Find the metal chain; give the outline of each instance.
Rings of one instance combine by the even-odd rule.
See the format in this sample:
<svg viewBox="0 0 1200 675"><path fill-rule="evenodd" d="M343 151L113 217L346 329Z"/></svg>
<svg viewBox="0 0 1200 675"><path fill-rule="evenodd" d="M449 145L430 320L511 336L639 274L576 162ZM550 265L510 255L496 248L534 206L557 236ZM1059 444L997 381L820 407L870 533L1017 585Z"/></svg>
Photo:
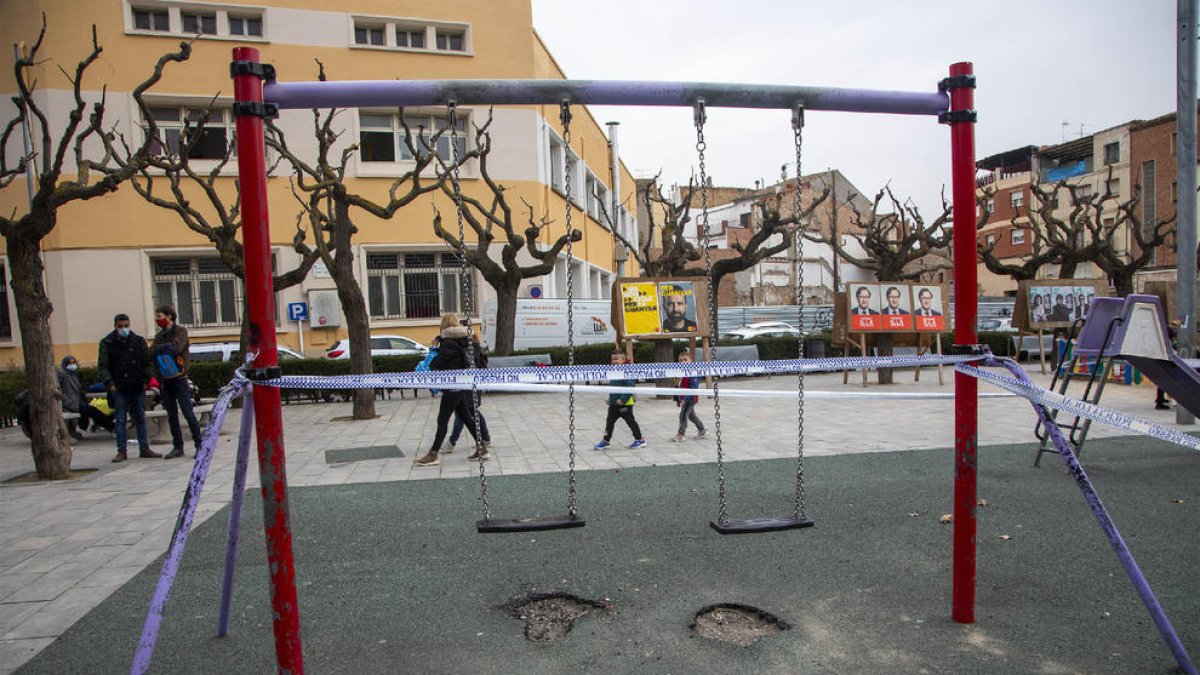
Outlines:
<svg viewBox="0 0 1200 675"><path fill-rule="evenodd" d="M799 334L797 339L799 359L805 359L804 282L803 237L801 180L802 176L802 131L804 124L804 109L802 104L798 104L793 110L792 123L796 161L795 211L796 229L794 245L797 269L796 274L796 297ZM804 458L804 373L799 371L797 381L798 390L797 407L797 450L796 483L794 499L794 515L798 518L805 517Z"/></svg>
<svg viewBox="0 0 1200 675"><path fill-rule="evenodd" d="M467 346L467 370L475 369L474 335L471 325L471 318L473 314L473 294L465 241L464 210L459 171L459 162L456 102L452 100L447 103L450 134L452 163L450 175L456 209L458 236L457 250L460 266L460 304L465 315L468 335ZM481 431L479 407L480 402L477 378L472 378L471 396L476 454L481 455L484 448ZM478 465L481 487L481 497L484 521L490 521L491 513L486 476L485 461L479 456Z"/></svg>
<svg viewBox="0 0 1200 675"><path fill-rule="evenodd" d="M566 275L567 293L567 322L568 366L575 366L573 290L574 281L573 266L572 197L571 162L564 160L565 209L566 253L567 271ZM568 389L568 434L569 456L568 487L568 514L573 520L577 515L576 471L575 386L575 382L570 382ZM564 98L560 104L560 118L563 129L563 147L569 152L571 139L570 124L572 117L569 99Z"/></svg>
<svg viewBox="0 0 1200 675"><path fill-rule="evenodd" d="M710 235L708 227L708 198L705 156L706 144L704 137L704 125L706 120L705 103L703 99L698 99L694 107L694 121L697 137L696 148L698 155L698 161L701 202L701 210L698 222L705 263L710 321L710 357L714 362L717 357L717 290L714 285L712 263L710 251ZM719 502L718 523L723 526L728 525L729 520L727 504L721 424L719 388L719 378L713 379L714 435L716 446L718 474L718 494Z"/></svg>

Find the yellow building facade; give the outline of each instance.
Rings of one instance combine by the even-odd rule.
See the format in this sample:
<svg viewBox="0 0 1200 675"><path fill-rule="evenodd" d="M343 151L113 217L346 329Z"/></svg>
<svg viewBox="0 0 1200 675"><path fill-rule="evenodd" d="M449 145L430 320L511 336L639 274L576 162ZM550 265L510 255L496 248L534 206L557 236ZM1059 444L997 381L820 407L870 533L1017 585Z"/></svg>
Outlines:
<svg viewBox="0 0 1200 675"><path fill-rule="evenodd" d="M256 47L281 81L316 80L319 60L330 80L437 79L561 79L565 76L532 27L530 0L460 0L452 3L408 0L347 0L338 4L308 0L272 0L252 5L153 0L0 0L0 40L6 45L36 40L44 12L47 29L37 73L37 103L48 115L53 134L61 132L72 103L71 85L58 66L70 72L90 48L92 23L104 52L84 77L84 98L106 101L106 126L134 141L143 139L143 121L130 92L147 77L159 55L178 49L180 40L194 39L191 60L168 66L163 79L146 97L166 145L178 138L189 115L211 106L204 142L191 161L197 169L211 170L233 137L231 49L241 44ZM129 313L135 333L153 335L153 308L162 302L175 305L194 342L238 340L243 289L204 237L188 229L176 214L149 204L127 184L114 194L61 208L56 229L42 241L48 291L55 310L50 321L57 357L71 352L85 363L94 362L97 340L111 329L114 313ZM621 257L613 230L636 242L635 182L618 158L614 180L613 146L603 125L584 108L575 108L569 149L565 147L557 106L460 107L471 125L491 118L489 174L505 188L519 234L532 217L551 221L539 242L543 247L564 232L566 175L570 174L574 225L584 236L574 247L575 298L607 298L615 276L635 273ZM403 207L388 221L354 210L356 275L367 296L373 334L402 334L427 344L436 333L440 312L458 310L458 265L452 249L433 233L435 208L450 231L456 230L454 201L436 192ZM347 166L347 190L384 202L394 179L411 169L396 109L344 110L334 119L340 135L332 157L358 144ZM328 305L334 284L319 264L301 285L276 293L279 343L315 356L348 332L336 305ZM281 163L268 184L274 264L278 272L293 268L300 258L290 247L300 210L289 186L289 170ZM316 158L312 111L283 111L277 121L292 149L304 159ZM0 365L20 366L22 358L11 293L6 293L0 317ZM553 274L527 279L518 296L566 297L566 257L562 257ZM19 179L0 192L0 210L20 214L28 210L26 184ZM448 118L445 108L404 109L410 127L440 128ZM17 113L10 100L15 88L11 66L0 70L0 120L6 122ZM463 191L489 204L490 194L475 165L462 172ZM219 188L231 204L237 177L236 160L221 168ZM475 274L475 313L495 293ZM299 302L309 307L310 321L289 321L288 307ZM22 154L19 140L6 148L10 164ZM449 157L448 141L438 151Z"/></svg>

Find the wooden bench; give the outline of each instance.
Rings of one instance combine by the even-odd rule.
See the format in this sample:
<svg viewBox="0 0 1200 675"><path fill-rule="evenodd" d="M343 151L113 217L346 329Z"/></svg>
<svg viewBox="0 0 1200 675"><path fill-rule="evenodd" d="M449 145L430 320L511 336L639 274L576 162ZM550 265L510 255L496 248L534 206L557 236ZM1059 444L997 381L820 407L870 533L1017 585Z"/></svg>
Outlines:
<svg viewBox="0 0 1200 675"><path fill-rule="evenodd" d="M168 431L167 418L167 410L160 408L145 411L148 437L155 438L161 436ZM211 422L213 403L198 405L194 405L193 410L202 428ZM77 423L80 417L79 413L63 411L63 419L70 424ZM131 420L131 416L127 420L128 424ZM181 420L181 425L186 423Z"/></svg>

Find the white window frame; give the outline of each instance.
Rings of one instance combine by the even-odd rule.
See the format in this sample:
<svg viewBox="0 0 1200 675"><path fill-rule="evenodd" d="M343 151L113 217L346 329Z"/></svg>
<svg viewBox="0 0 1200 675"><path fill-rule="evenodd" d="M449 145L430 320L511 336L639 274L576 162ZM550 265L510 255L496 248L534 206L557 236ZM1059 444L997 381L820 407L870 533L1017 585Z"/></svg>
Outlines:
<svg viewBox="0 0 1200 675"><path fill-rule="evenodd" d="M205 130L218 127L224 130L229 150L230 161L226 168L231 164L236 171L236 162L232 161L236 158L235 128L236 122L232 113L231 104L216 103L209 109L207 105L213 103L211 99L206 99L204 106L196 106L170 101L159 101L151 99L146 102L151 111L173 109L179 111L178 122L156 121L160 134L176 131L181 138L185 120L193 113L206 109L210 112L209 120L205 122ZM218 158L192 158L191 162L210 162L214 164L221 161L224 157ZM144 135L146 128L145 121L141 120L141 130ZM220 120L214 120L212 116L220 114ZM176 150L179 148L176 141Z"/></svg>
<svg viewBox="0 0 1200 675"><path fill-rule="evenodd" d="M1115 177L1106 182L1106 189L1115 197L1120 197L1121 191L1121 182L1119 177Z"/></svg>
<svg viewBox="0 0 1200 675"><path fill-rule="evenodd" d="M1014 245L1021 245L1025 243L1026 239L1025 228L1013 228L1011 231L1011 243Z"/></svg>
<svg viewBox="0 0 1200 675"><path fill-rule="evenodd" d="M179 323L191 329L227 329L240 326L243 307L241 280L224 266L219 256L215 254L199 254L188 252L173 253L164 251L149 256L153 306L169 304L176 308ZM167 260L186 261L189 271L176 273L160 273L158 264ZM211 292L212 320L204 321L207 292ZM188 303L179 302L180 284L187 284ZM164 297L160 290L160 285L170 285L169 297ZM209 291L204 290L205 283L210 285Z"/></svg>
<svg viewBox="0 0 1200 675"><path fill-rule="evenodd" d="M563 140L553 130L547 129L547 158L548 182L551 188L560 194L565 194L564 183L565 153Z"/></svg>
<svg viewBox="0 0 1200 675"><path fill-rule="evenodd" d="M473 31L471 23L437 21L412 17L403 17L353 14L349 16L348 47L355 49L365 49L433 53L444 55L465 56L473 56ZM359 43L356 38L357 28L380 28L383 32L383 44L369 44ZM452 36L461 38L462 49L438 48L438 38L443 36ZM422 35L421 46L412 46L413 35ZM444 43L449 44L449 40L445 38Z"/></svg>
<svg viewBox="0 0 1200 675"><path fill-rule="evenodd" d="M396 176L415 167L415 159L403 157L407 150L404 138L404 132L396 109L359 109L355 115L355 137L361 146L363 133L389 131L393 141L393 160L364 160L361 150L356 155L359 176ZM414 108L405 110L405 118L410 119L410 130L415 144L421 144L423 139L432 136L439 122L444 124L448 119L444 109L428 109ZM474 149L474 139L471 132L473 115L471 109L459 108L458 113L458 122L461 128L458 138L460 156ZM459 175L463 178L478 178L477 163L473 160L463 165ZM381 125L369 125L364 122L364 115L374 118L389 117L391 130L387 130ZM450 134L447 130L438 141L439 148L445 143L446 151L450 149ZM414 125L416 118L422 118L426 121L423 134L419 125ZM423 173L432 175L435 169L433 161ZM444 159L448 162L451 157L449 153Z"/></svg>
<svg viewBox="0 0 1200 675"><path fill-rule="evenodd" d="M1010 193L1010 204L1013 209L1018 208L1024 205L1024 194L1022 190L1015 190Z"/></svg>
<svg viewBox="0 0 1200 675"><path fill-rule="evenodd" d="M371 247L365 249L363 259L368 315L373 325L382 322L422 322L439 319L442 314L448 312L461 313L459 289L461 273L454 254L446 251L445 247L437 248L424 247L420 248ZM404 279L410 269L412 274L427 275L432 274L437 277L436 288L438 300L436 311L428 312L427 316L408 317L409 299ZM433 265L410 266L406 256L433 256ZM473 297L478 297L478 285L477 276L472 268L470 275ZM394 266L384 266L393 255L396 261ZM382 292L382 297L375 296L377 292ZM396 280L389 284L389 278Z"/></svg>
<svg viewBox="0 0 1200 675"><path fill-rule="evenodd" d="M995 202L994 198L990 198L986 200L985 206L987 213L995 213Z"/></svg>
<svg viewBox="0 0 1200 675"><path fill-rule="evenodd" d="M127 35L169 36L205 40L252 42L268 42L269 25L267 8L262 6L170 1L166 0L122 0L124 31ZM212 15L215 20L213 33L198 34L184 30L184 16L194 14ZM135 12L142 11L167 14L167 28L163 29L136 27ZM260 35L234 34L230 28L230 19L256 20L260 22Z"/></svg>

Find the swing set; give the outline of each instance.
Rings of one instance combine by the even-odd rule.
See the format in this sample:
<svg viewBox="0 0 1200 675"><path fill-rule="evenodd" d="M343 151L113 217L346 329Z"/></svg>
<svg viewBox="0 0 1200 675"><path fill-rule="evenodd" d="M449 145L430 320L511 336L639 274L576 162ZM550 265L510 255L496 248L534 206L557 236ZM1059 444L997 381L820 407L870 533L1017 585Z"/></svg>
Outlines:
<svg viewBox="0 0 1200 675"><path fill-rule="evenodd" d="M569 148L572 105L688 106L694 110L701 199L700 221L711 316L716 316L716 289L712 283L704 129L708 107L791 110L797 182L801 174L802 132L806 110L933 116L950 127L955 257L960 260L974 260L975 227L973 71L970 63L953 64L935 92L924 93L786 86L695 83L546 80L510 80L277 82L273 67L261 63L258 49L240 46L232 51L238 162L242 198L246 292L254 363L246 375L253 381L279 377L271 274L263 119L282 109L429 106L446 106L450 116L451 148L457 161L457 107L464 105L558 105L565 144ZM279 388L258 386L252 398L265 517L276 654L280 672L303 672L291 534L288 522L288 498ZM955 373L955 455L952 619L961 623L973 623L975 586L977 384L974 377ZM804 374L798 374L796 483L791 512L786 515L740 519L729 517L721 430L719 377L713 380L714 427L717 456L719 509L710 526L724 535L804 528L814 524L805 514L803 437L804 425ZM568 387L568 495L565 515L504 519L492 517L484 460L478 462L483 518L476 523L478 532L513 532L582 527L576 498L575 381ZM955 299L955 355L984 356L975 334L976 296L965 292ZM570 165L564 177L567 274L568 367L574 366L572 207ZM458 219L458 248L463 306L470 317L473 303L465 245L461 186L455 160L450 177ZM974 289L977 283L974 264L955 266L955 288ZM803 331L802 236L795 236L798 266L797 301ZM794 212L801 213L801 192L797 183ZM472 380L471 399L477 403L479 389ZM478 429L478 407L473 409Z"/></svg>

